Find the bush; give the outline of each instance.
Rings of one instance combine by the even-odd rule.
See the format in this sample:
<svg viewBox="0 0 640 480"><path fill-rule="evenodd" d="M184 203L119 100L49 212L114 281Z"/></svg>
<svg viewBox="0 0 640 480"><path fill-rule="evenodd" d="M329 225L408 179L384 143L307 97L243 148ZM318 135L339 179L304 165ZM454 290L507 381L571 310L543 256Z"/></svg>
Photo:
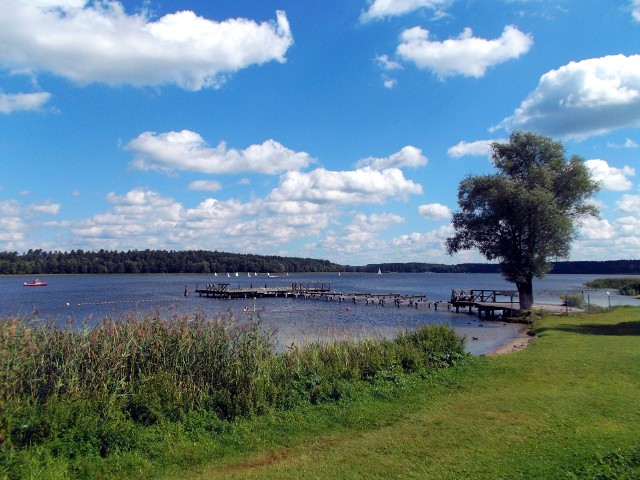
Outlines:
<svg viewBox="0 0 640 480"><path fill-rule="evenodd" d="M213 433L224 430L225 421L298 405L341 401L356 397L360 381L372 383L381 396L393 394L404 372L420 372L452 366L464 355L465 340L447 326L426 326L414 332L406 332L393 339L346 340L311 344L276 353L272 335L253 319L239 326L231 315L212 321L198 315L162 319L152 314L141 317L131 314L115 320L107 319L92 330L45 323L34 326L15 318L0 319L0 457L3 465L20 465L21 452L43 447L54 464L58 458L66 458L78 474L92 476L96 467L90 460L143 448L141 432L156 425L179 421L191 436L203 431ZM0 468L0 478L10 474Z"/></svg>

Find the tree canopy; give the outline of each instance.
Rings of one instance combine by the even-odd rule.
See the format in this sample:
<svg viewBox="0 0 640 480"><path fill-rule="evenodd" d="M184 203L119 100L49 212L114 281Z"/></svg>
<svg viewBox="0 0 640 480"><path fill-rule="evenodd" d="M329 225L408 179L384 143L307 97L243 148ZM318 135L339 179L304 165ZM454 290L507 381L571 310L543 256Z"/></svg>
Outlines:
<svg viewBox="0 0 640 480"><path fill-rule="evenodd" d="M532 284L533 277L541 278L550 271L550 259L569 257L571 241L575 239L580 221L587 216L598 216L597 208L586 201L598 191L598 184L592 178L581 157L566 158L563 144L546 137L527 132L513 132L508 143L494 142L491 146L491 160L498 173L476 176L468 176L460 184L458 193L459 210L453 214L454 236L447 239L446 246L450 254L463 250L476 249L489 260L498 260L502 274L517 285L521 309L529 309L533 303Z"/></svg>

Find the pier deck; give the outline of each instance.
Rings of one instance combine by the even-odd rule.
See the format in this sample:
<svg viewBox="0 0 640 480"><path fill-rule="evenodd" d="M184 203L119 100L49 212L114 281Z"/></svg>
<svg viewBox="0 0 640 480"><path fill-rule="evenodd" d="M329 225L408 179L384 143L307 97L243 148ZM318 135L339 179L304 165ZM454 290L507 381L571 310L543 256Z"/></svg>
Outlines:
<svg viewBox="0 0 640 480"><path fill-rule="evenodd" d="M371 304L377 304L383 306L387 304L392 304L398 307L405 305L411 307L418 308L418 304L437 309L439 304L443 304L450 308L446 302L434 302L428 301L425 295L403 295L398 293L380 294L357 292L336 292L331 289L331 284L323 282L309 282L307 283L294 283L290 286L269 286L265 284L264 287L248 287L230 288L230 283L206 283L203 289L196 285L195 293L208 298L223 299L284 298L300 298L304 299Z"/></svg>
<svg viewBox="0 0 640 480"><path fill-rule="evenodd" d="M452 290L450 303L455 309L458 314L460 307L469 308L469 312L476 308L480 317L484 314L487 317L493 317L497 311L501 311L503 315L506 313L511 315L516 311L520 309L518 292L510 290L486 290L471 290L467 291L463 290ZM505 301L500 301L503 297Z"/></svg>

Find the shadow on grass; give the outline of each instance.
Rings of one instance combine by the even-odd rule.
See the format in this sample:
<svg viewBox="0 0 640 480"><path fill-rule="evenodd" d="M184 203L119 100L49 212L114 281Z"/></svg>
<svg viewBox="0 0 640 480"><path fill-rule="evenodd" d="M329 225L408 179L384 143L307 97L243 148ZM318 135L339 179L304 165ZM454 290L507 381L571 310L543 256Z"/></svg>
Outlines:
<svg viewBox="0 0 640 480"><path fill-rule="evenodd" d="M640 336L640 320L637 321L623 322L608 325L598 324L562 324L552 327L545 327L538 330L537 333L554 330L572 333L595 335L622 336L629 336L636 335Z"/></svg>

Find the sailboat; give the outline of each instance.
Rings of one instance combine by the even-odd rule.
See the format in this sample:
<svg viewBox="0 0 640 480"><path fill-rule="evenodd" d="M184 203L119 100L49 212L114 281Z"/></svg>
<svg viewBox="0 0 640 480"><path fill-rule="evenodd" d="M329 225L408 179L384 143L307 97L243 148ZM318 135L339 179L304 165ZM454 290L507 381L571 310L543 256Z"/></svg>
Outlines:
<svg viewBox="0 0 640 480"><path fill-rule="evenodd" d="M379 268L377 273L378 275L382 275L381 269Z"/></svg>

